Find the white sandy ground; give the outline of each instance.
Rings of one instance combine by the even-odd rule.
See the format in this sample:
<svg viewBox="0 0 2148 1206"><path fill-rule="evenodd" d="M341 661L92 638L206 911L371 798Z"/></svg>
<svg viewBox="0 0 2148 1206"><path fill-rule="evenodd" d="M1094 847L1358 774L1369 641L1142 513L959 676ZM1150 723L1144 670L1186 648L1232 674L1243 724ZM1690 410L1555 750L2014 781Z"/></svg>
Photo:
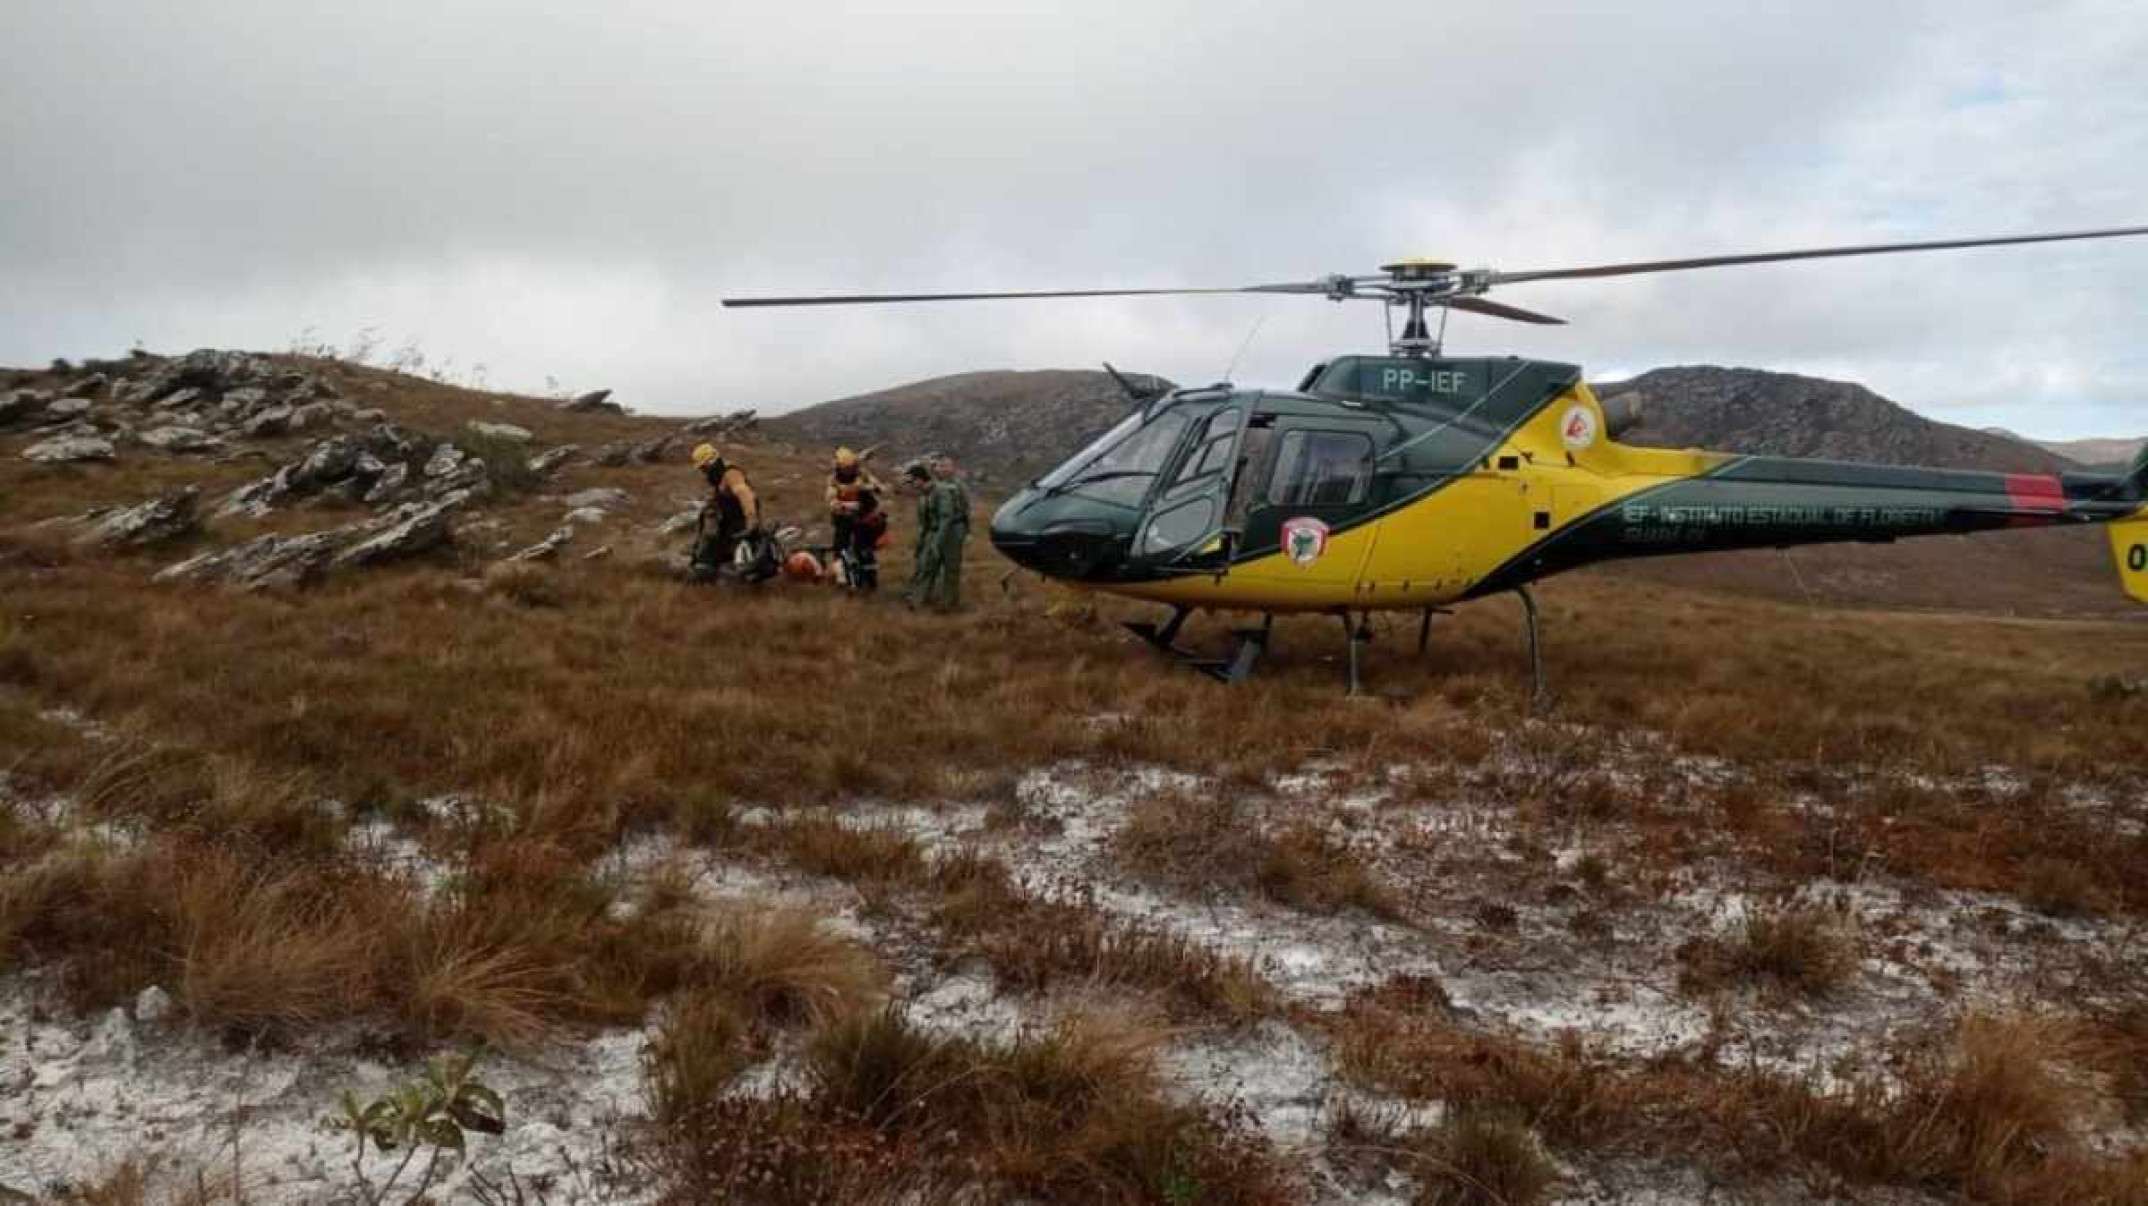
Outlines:
<svg viewBox="0 0 2148 1206"><path fill-rule="evenodd" d="M1510 900L1511 922L1492 934L1471 916L1468 876L1412 901L1418 925L1296 912L1250 896L1195 896L1128 878L1107 849L1133 802L1156 790L1219 791L1212 783L1155 768L1107 769L1070 764L1033 771L1019 782L1016 825L993 824L983 806L893 807L861 802L837 813L848 823L899 828L936 855L969 845L1005 859L1033 892L1079 894L1107 911L1254 961L1294 1006L1332 1011L1354 991L1402 974L1433 976L1475 1023L1542 1040L1573 1029L1615 1053L1639 1057L1714 1041L1724 1057L1812 1075L1819 1081L1906 1026L1931 1024L1967 1003L2068 1002L2076 964L2143 962L2142 933L2127 921L2043 918L2005 897L1914 889L1874 879L1824 886L1863 935L1864 960L1849 989L1818 1003L1741 1002L1732 1032L1711 1034L1710 1008L1677 992L1671 949L1687 938L1726 926L1759 898L1761 885L1730 885L1699 864L1663 897L1620 902L1609 936L1584 940L1569 927L1576 904ZM166 1169L237 1173L255 1204L328 1202L345 1198L351 1182L347 1138L320 1125L346 1087L366 1096L417 1074L416 1066L389 1067L364 1027L335 1028L272 1051L239 1051L167 1021L135 1023L124 1010L85 1020L47 1013L34 975L0 979L0 1186L37 1194L94 1176L131 1155L157 1153ZM662 867L683 867L709 902L805 908L887 960L910 1017L937 1032L1001 1040L1093 1002L1079 989L1042 999L1001 994L979 961L942 966L922 926L866 904L853 886L637 837L620 845L600 867L628 884ZM642 1111L642 1030L621 1028L522 1059L488 1056L480 1075L507 1098L508 1133L471 1140L475 1168L497 1178L510 1168L556 1203L646 1198L612 1157ZM1342 1097L1428 1123L1438 1107L1410 1106L1342 1086L1319 1036L1274 1019L1240 1031L1178 1032L1159 1057L1166 1083L1188 1099L1240 1102L1318 1201L1408 1200L1412 1186L1397 1173L1381 1184L1351 1183L1326 1159L1323 1112ZM1276 782L1264 807L1322 819L1385 874L1423 873L1410 851L1436 850L1442 866L1511 869L1516 819L1465 783L1427 793L1408 767L1366 787L1316 766ZM1636 1167L1570 1175L1562 1202L1691 1202L1727 1200L1691 1170ZM432 886L453 873L417 842L376 819L353 826L354 847ZM1565 877L1614 827L1600 824L1553 851L1541 875ZM797 1084L796 1061L782 1053L742 1077L740 1093ZM1663 764L1697 782L1718 782L1736 769L1702 759ZM65 823L68 803L38 801L40 821ZM469 1169L453 1170L441 1199L467 1194ZM1736 1200L1797 1200L1744 1185ZM2111 808L2099 793L2081 793L2080 807ZM435 818L471 804L441 798Z"/></svg>

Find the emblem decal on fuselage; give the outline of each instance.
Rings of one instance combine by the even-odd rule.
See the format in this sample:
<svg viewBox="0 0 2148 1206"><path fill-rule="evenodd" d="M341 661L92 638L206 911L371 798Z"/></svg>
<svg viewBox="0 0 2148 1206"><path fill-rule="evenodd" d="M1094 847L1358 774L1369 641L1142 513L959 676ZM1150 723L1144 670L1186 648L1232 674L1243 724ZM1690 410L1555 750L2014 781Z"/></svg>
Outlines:
<svg viewBox="0 0 2148 1206"><path fill-rule="evenodd" d="M1560 428L1562 441L1569 449L1580 450L1593 445L1597 436L1597 422L1593 413L1584 405L1576 404L1567 410L1561 421Z"/></svg>
<svg viewBox="0 0 2148 1206"><path fill-rule="evenodd" d="M1316 518L1300 516L1285 520L1281 529L1283 552L1298 566L1310 566L1325 552L1330 530L1324 522Z"/></svg>

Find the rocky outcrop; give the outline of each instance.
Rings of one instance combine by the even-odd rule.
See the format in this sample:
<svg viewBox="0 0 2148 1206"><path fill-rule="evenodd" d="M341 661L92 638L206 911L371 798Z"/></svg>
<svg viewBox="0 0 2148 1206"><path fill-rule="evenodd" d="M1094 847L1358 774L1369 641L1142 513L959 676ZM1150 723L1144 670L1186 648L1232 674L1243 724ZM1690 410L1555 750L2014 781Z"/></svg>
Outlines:
<svg viewBox="0 0 2148 1206"><path fill-rule="evenodd" d="M189 487L139 505L111 511L98 518L92 528L78 539L78 543L113 548L149 547L166 543L198 531L200 527L198 508L199 494L197 487Z"/></svg>
<svg viewBox="0 0 2148 1206"><path fill-rule="evenodd" d="M141 444L162 451L177 453L206 452L220 450L225 446L222 441L196 428L176 425L165 425L138 432L134 438Z"/></svg>
<svg viewBox="0 0 2148 1206"><path fill-rule="evenodd" d="M592 457L593 462L604 467L621 467L630 463L656 463L662 461L681 445L683 437L678 431L643 441L620 441L601 446Z"/></svg>
<svg viewBox="0 0 2148 1206"><path fill-rule="evenodd" d="M758 424L757 410L745 409L718 416L710 416L687 423L680 430L682 434L720 438L738 435L757 428Z"/></svg>
<svg viewBox="0 0 2148 1206"><path fill-rule="evenodd" d="M609 400L612 391L608 389L597 389L578 395L559 404L560 410L572 413L602 413L622 415L627 412L622 405Z"/></svg>
<svg viewBox="0 0 2148 1206"><path fill-rule="evenodd" d="M367 567L418 556L452 543L451 518L475 496L469 491L454 491L442 497L403 503L380 516L348 526L296 536L265 536L230 547L203 554L166 568L155 576L156 581L221 582L249 590L310 585L334 569Z"/></svg>
<svg viewBox="0 0 2148 1206"><path fill-rule="evenodd" d="M432 502L406 504L384 519L376 532L343 549L333 557L335 567L367 566L417 556L446 544L450 537L449 516L469 500L467 494L459 492Z"/></svg>
<svg viewBox="0 0 2148 1206"><path fill-rule="evenodd" d="M631 497L625 490L609 487L601 487L580 491L566 496L563 501L570 509L591 508L607 510L625 506L631 501Z"/></svg>
<svg viewBox="0 0 2148 1206"><path fill-rule="evenodd" d="M428 480L426 494L437 497L456 489L474 488L484 475L483 463L467 458L450 444L435 444L391 424L380 424L365 432L330 437L316 442L297 460L233 492L220 507L220 513L261 516L278 507L332 491L349 501L380 506L397 500L418 465Z"/></svg>
<svg viewBox="0 0 2148 1206"><path fill-rule="evenodd" d="M525 428L510 424L471 420L466 425L468 430L475 435L483 438L508 441L518 443L527 443L534 438L533 433Z"/></svg>
<svg viewBox="0 0 2148 1206"><path fill-rule="evenodd" d="M89 399L74 397L64 397L48 401L34 420L39 424L53 426L71 422L87 417L94 405Z"/></svg>
<svg viewBox="0 0 2148 1206"><path fill-rule="evenodd" d="M530 472L542 476L548 476L579 451L579 445L567 444L556 447L529 459L527 465Z"/></svg>
<svg viewBox="0 0 2148 1206"><path fill-rule="evenodd" d="M513 554L505 559L510 562L532 562L553 560L573 538L574 530L571 526L557 529L544 539Z"/></svg>
<svg viewBox="0 0 2148 1206"><path fill-rule="evenodd" d="M54 464L114 460L115 448L110 440L98 436L71 434L63 434L40 441L23 450L21 455L24 459L36 462Z"/></svg>
<svg viewBox="0 0 2148 1206"><path fill-rule="evenodd" d="M0 430L26 423L42 412L47 402L46 396L34 390L18 389L0 395Z"/></svg>
<svg viewBox="0 0 2148 1206"><path fill-rule="evenodd" d="M154 577L159 582L196 581L221 581L246 590L304 586L318 580L326 571L344 536L338 532L324 532L295 536L266 535L231 547L202 554L164 569Z"/></svg>

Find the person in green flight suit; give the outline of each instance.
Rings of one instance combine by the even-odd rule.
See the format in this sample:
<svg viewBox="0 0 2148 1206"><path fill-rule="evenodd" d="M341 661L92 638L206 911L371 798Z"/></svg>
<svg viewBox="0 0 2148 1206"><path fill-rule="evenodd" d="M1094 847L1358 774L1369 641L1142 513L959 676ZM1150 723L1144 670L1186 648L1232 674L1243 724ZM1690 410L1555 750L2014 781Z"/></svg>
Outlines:
<svg viewBox="0 0 2148 1206"><path fill-rule="evenodd" d="M905 471L906 484L919 492L917 552L913 577L904 599L912 608L921 605L948 612L960 607L960 577L963 553L969 530L970 505L967 493L955 476L955 463L944 455L934 459L929 474L922 465L913 465Z"/></svg>

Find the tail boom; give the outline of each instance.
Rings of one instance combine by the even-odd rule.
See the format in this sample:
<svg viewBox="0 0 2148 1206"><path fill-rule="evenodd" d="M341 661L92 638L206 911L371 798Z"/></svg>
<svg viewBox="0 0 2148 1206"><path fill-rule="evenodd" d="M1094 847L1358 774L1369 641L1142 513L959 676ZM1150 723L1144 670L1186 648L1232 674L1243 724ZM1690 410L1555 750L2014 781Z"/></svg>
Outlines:
<svg viewBox="0 0 2148 1206"><path fill-rule="evenodd" d="M1702 474L1644 485L1551 533L1470 590L1471 595L1490 594L1592 562L1692 552L1844 542L1891 542L1900 538L2065 524L2116 523L2141 514L2148 491L2148 453L2127 476L2083 474L2007 474L1764 457L1741 457Z"/></svg>

